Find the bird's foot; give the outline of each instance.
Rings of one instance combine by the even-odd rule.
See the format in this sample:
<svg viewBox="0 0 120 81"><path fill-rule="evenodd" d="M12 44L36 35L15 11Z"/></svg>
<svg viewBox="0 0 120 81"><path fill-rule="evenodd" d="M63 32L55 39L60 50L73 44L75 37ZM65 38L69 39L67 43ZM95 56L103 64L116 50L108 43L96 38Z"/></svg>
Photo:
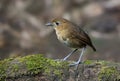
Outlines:
<svg viewBox="0 0 120 81"><path fill-rule="evenodd" d="M61 60L65 61L68 60L66 59L68 58L65 58Z"/></svg>
<svg viewBox="0 0 120 81"><path fill-rule="evenodd" d="M70 64L69 66L73 67L71 66L77 66L83 62L74 62Z"/></svg>

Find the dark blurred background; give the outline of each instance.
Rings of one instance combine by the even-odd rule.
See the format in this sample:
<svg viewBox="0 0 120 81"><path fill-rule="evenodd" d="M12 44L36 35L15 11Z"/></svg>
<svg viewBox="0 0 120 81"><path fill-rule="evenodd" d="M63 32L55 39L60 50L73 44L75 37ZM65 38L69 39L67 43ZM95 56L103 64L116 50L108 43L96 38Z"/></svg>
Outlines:
<svg viewBox="0 0 120 81"><path fill-rule="evenodd" d="M45 57L52 58L56 59L57 58L61 59L62 58L68 54L72 50L59 42L56 37L55 32L52 28L48 27L45 26L45 22L46 24L52 18L56 17L61 16L79 25L88 33L92 40L97 50L96 52L93 52L91 48L89 46L84 55L84 60L87 59L107 60L110 61L120 62L120 0L0 0L0 59L11 57L24 56L30 54L44 54ZM79 51L77 53L73 55L70 59L73 60L77 59Z"/></svg>

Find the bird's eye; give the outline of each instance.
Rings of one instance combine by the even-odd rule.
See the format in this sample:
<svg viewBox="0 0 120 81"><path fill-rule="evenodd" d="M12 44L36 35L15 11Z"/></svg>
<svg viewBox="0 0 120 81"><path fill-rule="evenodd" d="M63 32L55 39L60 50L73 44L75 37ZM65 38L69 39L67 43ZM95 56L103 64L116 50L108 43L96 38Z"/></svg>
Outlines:
<svg viewBox="0 0 120 81"><path fill-rule="evenodd" d="M54 23L58 26L60 23L58 22Z"/></svg>

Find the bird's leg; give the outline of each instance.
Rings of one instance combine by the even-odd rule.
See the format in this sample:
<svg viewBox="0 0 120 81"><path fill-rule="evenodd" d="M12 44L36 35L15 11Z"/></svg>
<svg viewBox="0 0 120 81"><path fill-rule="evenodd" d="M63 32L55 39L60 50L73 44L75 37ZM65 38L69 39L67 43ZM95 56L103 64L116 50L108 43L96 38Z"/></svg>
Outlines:
<svg viewBox="0 0 120 81"><path fill-rule="evenodd" d="M63 60L67 60L70 56L78 50L79 49L76 49L74 50L66 56Z"/></svg>
<svg viewBox="0 0 120 81"><path fill-rule="evenodd" d="M85 48L83 48L79 58L77 62L78 65L80 62L81 62L83 54L84 54Z"/></svg>
<svg viewBox="0 0 120 81"><path fill-rule="evenodd" d="M70 64L70 66L77 65L77 67L80 62L81 62L83 54L84 54L85 48L83 48L79 58L78 61L72 64Z"/></svg>

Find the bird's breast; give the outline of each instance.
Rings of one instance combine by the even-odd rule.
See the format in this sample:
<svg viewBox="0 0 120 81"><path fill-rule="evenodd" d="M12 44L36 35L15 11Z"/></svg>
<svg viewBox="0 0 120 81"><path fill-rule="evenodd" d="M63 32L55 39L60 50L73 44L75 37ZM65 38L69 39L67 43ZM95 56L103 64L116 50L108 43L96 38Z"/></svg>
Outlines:
<svg viewBox="0 0 120 81"><path fill-rule="evenodd" d="M68 45L68 42L69 40L65 34L65 32L63 31L59 31L61 32L56 31L56 34L59 41L67 45Z"/></svg>

